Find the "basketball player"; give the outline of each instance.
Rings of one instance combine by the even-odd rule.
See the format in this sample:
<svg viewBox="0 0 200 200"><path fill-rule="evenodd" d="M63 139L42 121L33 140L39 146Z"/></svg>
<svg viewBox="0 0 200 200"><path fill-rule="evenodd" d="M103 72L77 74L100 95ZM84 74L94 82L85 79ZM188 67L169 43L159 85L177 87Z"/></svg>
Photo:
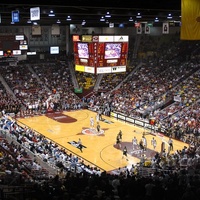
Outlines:
<svg viewBox="0 0 200 200"><path fill-rule="evenodd" d="M127 154L127 150L126 145L123 150L122 160L123 159L125 155L127 161L128 161Z"/></svg>
<svg viewBox="0 0 200 200"><path fill-rule="evenodd" d="M101 130L99 122L97 122L97 134L100 134Z"/></svg>
<svg viewBox="0 0 200 200"><path fill-rule="evenodd" d="M119 137L122 142L122 131L120 130L118 134Z"/></svg>
<svg viewBox="0 0 200 200"><path fill-rule="evenodd" d="M141 139L139 143L139 146L141 150L144 150L143 140Z"/></svg>
<svg viewBox="0 0 200 200"><path fill-rule="evenodd" d="M147 140L143 134L142 139L142 141L144 149L145 152L147 149Z"/></svg>
<svg viewBox="0 0 200 200"><path fill-rule="evenodd" d="M96 121L98 124L99 120L99 113L97 111L96 117Z"/></svg>
<svg viewBox="0 0 200 200"><path fill-rule="evenodd" d="M102 110L100 109L98 110L99 120L102 121L103 120L102 117Z"/></svg>
<svg viewBox="0 0 200 200"><path fill-rule="evenodd" d="M94 118L92 116L90 119L90 128L94 128Z"/></svg>
<svg viewBox="0 0 200 200"><path fill-rule="evenodd" d="M170 137L168 142L169 146L169 151L171 151L172 150L173 152L173 141L171 137Z"/></svg>
<svg viewBox="0 0 200 200"><path fill-rule="evenodd" d="M138 142L136 137L134 136L133 140L132 138L133 150L137 149L138 145L138 143L136 142Z"/></svg>
<svg viewBox="0 0 200 200"><path fill-rule="evenodd" d="M119 136L119 133L116 138L116 144L119 149L121 149L121 140Z"/></svg>
<svg viewBox="0 0 200 200"><path fill-rule="evenodd" d="M153 147L155 149L157 145L157 141L154 139L154 136L151 141L151 144Z"/></svg>
<svg viewBox="0 0 200 200"><path fill-rule="evenodd" d="M79 138L78 142L76 143L78 144L77 148L80 149L81 152L83 152L82 149L83 147L81 139Z"/></svg>

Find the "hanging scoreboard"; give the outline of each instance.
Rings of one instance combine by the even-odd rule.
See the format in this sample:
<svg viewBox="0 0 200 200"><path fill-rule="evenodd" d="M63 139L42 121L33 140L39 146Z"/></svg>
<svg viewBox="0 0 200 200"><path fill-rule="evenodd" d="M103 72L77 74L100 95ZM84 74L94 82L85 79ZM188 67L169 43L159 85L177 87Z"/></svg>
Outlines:
<svg viewBox="0 0 200 200"><path fill-rule="evenodd" d="M125 35L106 36L96 35L95 36L89 35L85 35L87 36L82 36L81 40L78 41L74 41L74 52L75 70L90 73L99 74L106 73L110 73L125 72L126 70L127 59L128 51L128 43L129 37Z"/></svg>

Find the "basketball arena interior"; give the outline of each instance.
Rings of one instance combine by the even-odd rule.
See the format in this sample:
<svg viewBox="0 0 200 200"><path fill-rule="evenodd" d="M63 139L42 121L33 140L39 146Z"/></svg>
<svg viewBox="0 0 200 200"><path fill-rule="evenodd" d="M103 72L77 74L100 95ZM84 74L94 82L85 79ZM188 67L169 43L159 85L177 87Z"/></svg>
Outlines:
<svg viewBox="0 0 200 200"><path fill-rule="evenodd" d="M152 1L142 0L137 2L116 0L112 1L102 1L98 0L90 1L76 0L78 1L58 1L30 3L0 3L0 200L40 200L44 199L61 200L105 200L178 200L199 199L200 193L200 32L200 0L186 0Z"/></svg>

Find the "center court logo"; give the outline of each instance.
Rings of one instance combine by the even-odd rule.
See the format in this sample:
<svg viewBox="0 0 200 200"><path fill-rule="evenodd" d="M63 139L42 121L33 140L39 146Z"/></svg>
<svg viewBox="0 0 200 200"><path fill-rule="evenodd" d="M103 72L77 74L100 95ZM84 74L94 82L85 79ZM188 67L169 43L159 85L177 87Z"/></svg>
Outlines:
<svg viewBox="0 0 200 200"><path fill-rule="evenodd" d="M100 130L98 133L96 129L89 128L85 128L82 130L82 134L89 135L103 135L105 131L104 130Z"/></svg>

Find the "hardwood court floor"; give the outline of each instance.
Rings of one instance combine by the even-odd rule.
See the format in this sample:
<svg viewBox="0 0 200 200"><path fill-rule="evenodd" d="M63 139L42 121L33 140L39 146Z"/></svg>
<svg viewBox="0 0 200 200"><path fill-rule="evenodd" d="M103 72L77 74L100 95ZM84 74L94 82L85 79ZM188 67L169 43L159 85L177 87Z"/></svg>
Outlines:
<svg viewBox="0 0 200 200"><path fill-rule="evenodd" d="M104 122L100 121L100 125L104 133L100 135L94 134L93 133L90 128L90 118L92 117L96 119L96 113L88 110L79 110L75 111L65 111L61 115L54 117L44 115L40 116L29 117L23 118L17 118L18 123L29 127L38 132L42 134L53 141L77 155L99 167L104 170L109 171L114 170L120 167L129 166L137 163L141 160L139 155L135 156L131 153L132 149L132 139L135 135L139 142L143 135L141 134L145 131L143 128L128 124L109 117L103 116L106 121ZM164 136L163 137L155 136L148 134L145 136L147 139L148 149L147 151L151 153L146 156L151 157L156 151L160 152L162 140L168 142L168 138ZM122 146L129 146L128 153L128 162L124 157L122 160L122 150L115 148L116 137L120 129L122 132ZM87 148L83 148L83 153L77 148L73 145L80 137L82 144ZM174 150L181 149L185 146L188 146L184 143L179 141L174 141ZM153 136L157 141L157 146L154 152L151 142ZM65 117L73 120L66 123L62 121ZM95 122L95 128L96 126L96 121Z"/></svg>

